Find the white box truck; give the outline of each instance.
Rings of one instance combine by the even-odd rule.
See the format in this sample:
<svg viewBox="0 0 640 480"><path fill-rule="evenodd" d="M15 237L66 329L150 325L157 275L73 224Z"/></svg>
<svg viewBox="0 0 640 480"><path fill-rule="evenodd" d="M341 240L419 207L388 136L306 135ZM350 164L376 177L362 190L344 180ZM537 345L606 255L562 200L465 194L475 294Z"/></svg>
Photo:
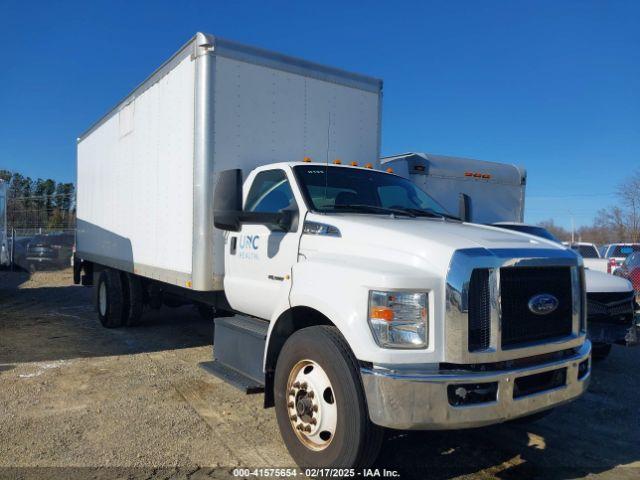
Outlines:
<svg viewBox="0 0 640 480"><path fill-rule="evenodd" d="M381 163L386 168L390 168L397 174L408 178L450 212L459 212L460 194L464 195L463 199L471 199L471 203L467 205L469 219L475 223L489 224L503 221L523 222L524 216L526 181L527 177L525 168L515 165L467 158L418 152L409 152L382 158Z"/></svg>
<svg viewBox="0 0 640 480"><path fill-rule="evenodd" d="M357 467L372 464L380 448L384 429L453 429L484 426L517 418L532 418L582 395L590 378L590 344L586 338L583 268L578 255L552 242L525 239L511 232L459 222L407 179L379 170L381 81L242 45L200 33L78 139L78 227L74 282L95 286L97 315L106 327L134 324L146 306L190 301L215 317L214 360L203 367L248 392L264 392L264 407L274 406L282 438L297 464L308 467Z"/></svg>

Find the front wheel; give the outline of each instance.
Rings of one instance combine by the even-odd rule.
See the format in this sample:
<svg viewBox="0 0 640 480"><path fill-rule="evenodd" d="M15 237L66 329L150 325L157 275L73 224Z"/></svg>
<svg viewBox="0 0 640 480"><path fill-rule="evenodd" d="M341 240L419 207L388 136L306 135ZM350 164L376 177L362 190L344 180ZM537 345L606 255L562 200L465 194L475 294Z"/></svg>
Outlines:
<svg viewBox="0 0 640 480"><path fill-rule="evenodd" d="M344 339L335 327L325 326L316 326L299 330L288 339L279 355L274 378L274 392L277 421L283 440L296 463L302 467L347 468L363 468L373 463L381 447L383 436L383 430L370 422L357 361Z"/></svg>

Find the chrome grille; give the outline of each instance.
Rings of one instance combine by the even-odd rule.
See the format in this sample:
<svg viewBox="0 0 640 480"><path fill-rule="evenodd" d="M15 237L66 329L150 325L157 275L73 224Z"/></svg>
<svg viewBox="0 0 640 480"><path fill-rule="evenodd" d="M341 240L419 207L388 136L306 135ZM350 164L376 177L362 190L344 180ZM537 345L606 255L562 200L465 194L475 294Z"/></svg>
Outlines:
<svg viewBox="0 0 640 480"><path fill-rule="evenodd" d="M547 339L563 337L571 335L573 326L572 283L570 267L507 267L500 269L502 348L508 349ZM553 311L543 315L533 313L528 306L530 299L539 294L550 294L558 299L558 307Z"/></svg>

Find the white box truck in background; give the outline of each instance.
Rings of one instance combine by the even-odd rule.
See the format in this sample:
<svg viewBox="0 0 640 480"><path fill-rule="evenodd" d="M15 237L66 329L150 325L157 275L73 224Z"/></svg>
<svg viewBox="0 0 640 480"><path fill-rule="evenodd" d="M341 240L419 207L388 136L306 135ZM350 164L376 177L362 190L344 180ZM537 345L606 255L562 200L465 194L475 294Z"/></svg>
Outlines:
<svg viewBox="0 0 640 480"><path fill-rule="evenodd" d="M295 462L304 467L360 467L372 464L380 448L384 429L448 429L477 427L520 418L531 419L582 395L590 378L590 343L586 338L583 267L577 254L546 240L523 241L520 235L488 227L463 223L447 214L435 201L405 178L379 170L381 81L199 34L78 140L78 229L73 281L96 287L97 316L106 327L135 324L146 306L180 302L194 303L215 317L214 360L202 366L248 393L263 391L265 407L274 406L281 435Z"/></svg>
<svg viewBox="0 0 640 480"><path fill-rule="evenodd" d="M394 173L409 179L451 213L459 213L461 194L472 201L467 207L468 220L476 223L489 224L503 221L522 222L524 218L526 179L526 169L515 165L484 161L460 157L437 155L419 152L410 152L381 158L381 163L386 168L391 168Z"/></svg>

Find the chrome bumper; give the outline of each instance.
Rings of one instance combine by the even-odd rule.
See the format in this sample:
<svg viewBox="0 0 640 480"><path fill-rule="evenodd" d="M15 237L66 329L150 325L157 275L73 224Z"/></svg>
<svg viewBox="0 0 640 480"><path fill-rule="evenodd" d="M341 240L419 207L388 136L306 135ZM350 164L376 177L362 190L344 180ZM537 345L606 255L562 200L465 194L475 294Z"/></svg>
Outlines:
<svg viewBox="0 0 640 480"><path fill-rule="evenodd" d="M361 372L371 421L381 426L397 429L433 430L470 428L498 423L539 412L574 400L585 392L589 384L591 343L587 340L571 357L538 365L508 370L483 372L402 371L379 368L362 368ZM496 400L453 407L449 400L448 391L449 385L485 383L497 382ZM514 399L514 382L519 378L566 368L566 380L564 385ZM578 379L578 366L587 359L588 370Z"/></svg>

